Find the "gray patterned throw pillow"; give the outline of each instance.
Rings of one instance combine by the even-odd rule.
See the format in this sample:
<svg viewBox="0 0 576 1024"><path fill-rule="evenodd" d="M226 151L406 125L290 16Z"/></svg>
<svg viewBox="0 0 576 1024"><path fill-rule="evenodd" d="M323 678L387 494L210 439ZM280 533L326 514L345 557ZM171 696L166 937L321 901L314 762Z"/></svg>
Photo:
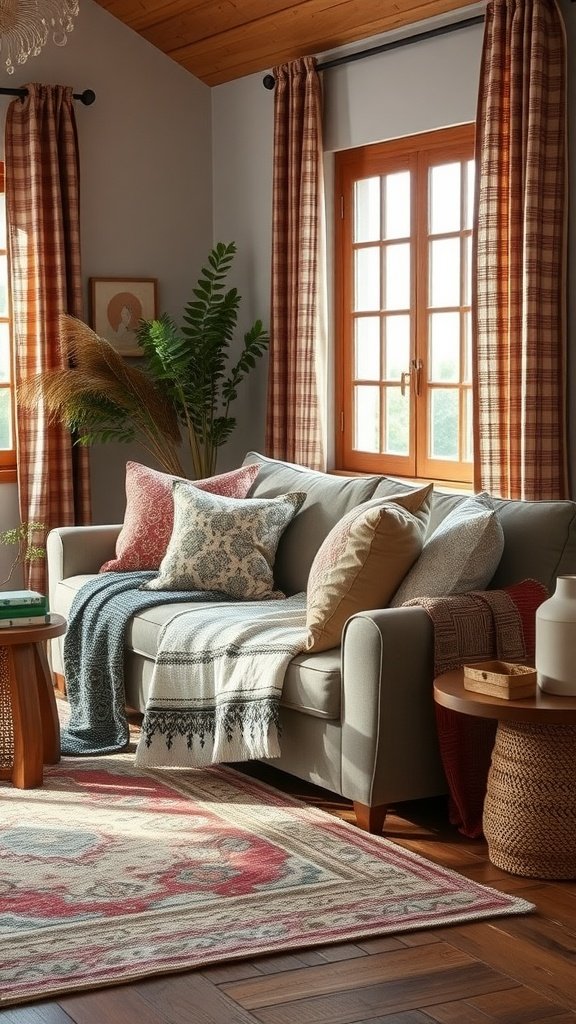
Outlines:
<svg viewBox="0 0 576 1024"><path fill-rule="evenodd" d="M306 493L296 492L273 498L236 499L204 492L186 482L176 481L173 486L174 500L174 527L158 576L142 586L146 590L217 590L237 600L255 600L281 596L274 590L273 567L277 546L282 533L305 501Z"/></svg>
<svg viewBox="0 0 576 1024"><path fill-rule="evenodd" d="M426 543L419 558L406 576L390 603L390 607L398 607L405 602L422 596L435 597L485 589L497 569L504 547L504 536L502 527L496 515L492 498L487 492L481 492L464 500L451 511L439 525Z"/></svg>

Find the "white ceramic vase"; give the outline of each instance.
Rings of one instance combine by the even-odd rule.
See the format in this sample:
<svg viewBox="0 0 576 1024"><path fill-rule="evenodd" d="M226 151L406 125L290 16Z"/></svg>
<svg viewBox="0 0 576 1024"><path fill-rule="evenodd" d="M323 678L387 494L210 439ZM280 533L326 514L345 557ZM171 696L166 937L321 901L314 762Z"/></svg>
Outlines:
<svg viewBox="0 0 576 1024"><path fill-rule="evenodd" d="M536 615L535 655L538 685L543 691L564 696L576 695L576 575L558 576L555 593L538 607Z"/></svg>

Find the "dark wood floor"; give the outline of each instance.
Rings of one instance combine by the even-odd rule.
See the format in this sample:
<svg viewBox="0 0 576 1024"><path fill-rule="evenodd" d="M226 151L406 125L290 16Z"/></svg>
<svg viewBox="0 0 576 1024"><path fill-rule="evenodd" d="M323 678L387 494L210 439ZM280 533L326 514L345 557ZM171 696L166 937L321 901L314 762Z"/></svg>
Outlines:
<svg viewBox="0 0 576 1024"><path fill-rule="evenodd" d="M0 1011L0 1024L246 1024L421 1024L440 1021L444 1024L567 1024L576 1022L576 882L546 883L507 875L489 864L484 842L464 840L447 824L444 800L399 806L386 820L386 836L428 858L496 888L521 895L537 905L537 913L376 939L259 958L198 971L154 978L137 983L68 996ZM343 817L351 818L349 807L341 801L260 765L255 771L271 783Z"/></svg>

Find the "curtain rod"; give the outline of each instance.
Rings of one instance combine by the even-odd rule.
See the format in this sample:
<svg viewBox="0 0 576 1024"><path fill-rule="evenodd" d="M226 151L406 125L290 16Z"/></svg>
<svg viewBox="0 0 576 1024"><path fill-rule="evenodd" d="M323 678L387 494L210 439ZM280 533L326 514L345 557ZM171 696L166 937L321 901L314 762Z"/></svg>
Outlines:
<svg viewBox="0 0 576 1024"><path fill-rule="evenodd" d="M86 89L83 93L78 94L74 93L73 98L81 101L85 105L91 105L95 100L96 96L94 91L90 89ZM20 96L23 100L28 94L28 90L25 88L16 88L0 87L0 95L9 95Z"/></svg>
<svg viewBox="0 0 576 1024"><path fill-rule="evenodd" d="M340 56L318 64L317 70L322 71L392 50L410 44L453 32L457 30L485 22L485 18L483 14L462 20L390 41L374 47ZM267 74L263 79L263 84L266 89L271 90L275 87L276 82L273 74Z"/></svg>

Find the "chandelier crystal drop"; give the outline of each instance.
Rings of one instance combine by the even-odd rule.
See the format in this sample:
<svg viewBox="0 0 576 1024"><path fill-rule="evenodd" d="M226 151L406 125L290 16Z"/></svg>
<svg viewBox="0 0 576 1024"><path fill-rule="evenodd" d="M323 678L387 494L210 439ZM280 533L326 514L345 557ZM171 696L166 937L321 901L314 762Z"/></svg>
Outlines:
<svg viewBox="0 0 576 1024"><path fill-rule="evenodd" d="M74 29L74 19L78 16L79 6L78 0L0 0L0 62L3 61L7 74L13 74L16 65L24 65L30 56L38 56L50 38L58 46L66 45L68 34Z"/></svg>

